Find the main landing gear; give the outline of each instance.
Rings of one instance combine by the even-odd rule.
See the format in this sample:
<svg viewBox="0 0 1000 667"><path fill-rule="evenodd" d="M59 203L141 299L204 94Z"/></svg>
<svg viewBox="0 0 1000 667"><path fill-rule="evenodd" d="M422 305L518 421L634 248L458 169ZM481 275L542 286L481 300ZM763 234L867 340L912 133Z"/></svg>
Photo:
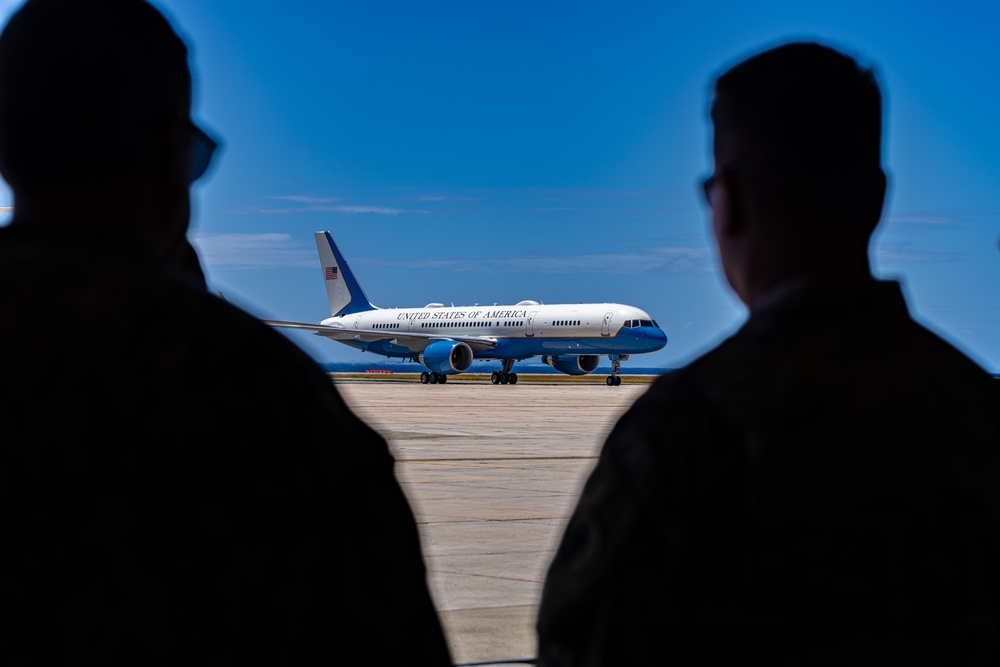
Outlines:
<svg viewBox="0 0 1000 667"><path fill-rule="evenodd" d="M514 359L504 359L502 362L502 371L493 371L491 375L491 381L493 385L502 384L517 384L518 377L516 373L511 372L511 369L514 363Z"/></svg>
<svg viewBox="0 0 1000 667"><path fill-rule="evenodd" d="M612 364L612 373L606 379L606 384L609 386L620 386L621 382L620 369L621 359L623 355L617 355L613 354L608 356Z"/></svg>
<svg viewBox="0 0 1000 667"><path fill-rule="evenodd" d="M420 376L420 384L445 384L447 381L447 375L434 372L422 372Z"/></svg>

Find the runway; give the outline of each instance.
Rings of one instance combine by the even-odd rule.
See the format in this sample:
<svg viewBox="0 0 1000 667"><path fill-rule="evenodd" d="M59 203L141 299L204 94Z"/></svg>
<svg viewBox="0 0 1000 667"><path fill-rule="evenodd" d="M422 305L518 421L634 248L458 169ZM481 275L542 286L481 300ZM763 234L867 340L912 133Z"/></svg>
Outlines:
<svg viewBox="0 0 1000 667"><path fill-rule="evenodd" d="M617 418L649 385L633 383L610 388L602 383L524 383L494 386L487 382L450 382L444 385L423 385L413 382L336 379L336 384L350 407L386 438L397 461L396 473L416 515L429 573L429 586L444 625L455 664L533 658L536 654L534 622L545 572L579 492L595 462L604 439Z"/></svg>

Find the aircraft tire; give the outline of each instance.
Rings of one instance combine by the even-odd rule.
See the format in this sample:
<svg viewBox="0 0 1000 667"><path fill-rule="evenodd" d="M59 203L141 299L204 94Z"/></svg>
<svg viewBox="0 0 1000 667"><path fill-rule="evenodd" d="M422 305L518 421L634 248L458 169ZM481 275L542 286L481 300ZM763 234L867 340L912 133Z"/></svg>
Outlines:
<svg viewBox="0 0 1000 667"><path fill-rule="evenodd" d="M444 374L440 374L438 377L438 383L440 384L444 384L447 382L448 376Z"/></svg>
<svg viewBox="0 0 1000 667"><path fill-rule="evenodd" d="M614 381L615 386L620 386L622 381L621 378L621 376L615 376L615 383Z"/></svg>
<svg viewBox="0 0 1000 667"><path fill-rule="evenodd" d="M609 386L614 386L614 377L609 375L606 379L606 384Z"/></svg>
<svg viewBox="0 0 1000 667"><path fill-rule="evenodd" d="M506 385L509 381L509 377L508 373L502 372L500 374L500 384Z"/></svg>
<svg viewBox="0 0 1000 667"><path fill-rule="evenodd" d="M420 375L420 383L423 384L428 384L429 380L429 373L423 371Z"/></svg>
<svg viewBox="0 0 1000 667"><path fill-rule="evenodd" d="M512 385L517 383L518 378L516 373L510 373L509 376L509 384L513 384Z"/></svg>
<svg viewBox="0 0 1000 667"><path fill-rule="evenodd" d="M491 375L491 383L497 386L500 382L500 373L496 371L494 371Z"/></svg>

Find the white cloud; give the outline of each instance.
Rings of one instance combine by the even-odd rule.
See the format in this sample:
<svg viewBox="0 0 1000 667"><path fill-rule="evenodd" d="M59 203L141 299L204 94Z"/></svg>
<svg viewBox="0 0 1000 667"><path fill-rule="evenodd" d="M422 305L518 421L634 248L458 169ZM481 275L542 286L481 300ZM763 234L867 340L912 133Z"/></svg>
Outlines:
<svg viewBox="0 0 1000 667"><path fill-rule="evenodd" d="M268 199L287 201L308 204L327 204L341 200L341 198L312 196L308 195L281 195L266 197Z"/></svg>
<svg viewBox="0 0 1000 667"><path fill-rule="evenodd" d="M966 255L960 252L917 249L912 243L904 242L902 243L880 243L874 250L875 256L879 262L906 263L932 263L953 262L962 260Z"/></svg>
<svg viewBox="0 0 1000 667"><path fill-rule="evenodd" d="M317 265L315 246L301 241L288 234L280 233L250 234L209 234L193 233L190 240L197 250L202 261L207 266L241 269L313 268Z"/></svg>
<svg viewBox="0 0 1000 667"><path fill-rule="evenodd" d="M315 212L325 212L345 214L375 214L380 215L425 214L430 212L426 210L408 209L378 206L356 205L341 205L314 204L305 206L283 207L244 207L236 211L245 212L282 215Z"/></svg>
<svg viewBox="0 0 1000 667"><path fill-rule="evenodd" d="M401 261L358 257L352 264L374 266L387 266L488 274L659 274L704 273L716 271L714 252L706 247L653 246L629 252L584 254L580 255L495 258L463 258ZM238 234L195 234L191 239L206 266L236 269L312 268L317 265L315 245L300 240L286 233Z"/></svg>
<svg viewBox="0 0 1000 667"><path fill-rule="evenodd" d="M563 256L544 255L540 256L480 259L462 259L391 261L392 265L420 269L497 274L506 273L543 274L656 274L703 273L715 271L715 255L709 248L660 246L643 248L635 251L614 253L597 253ZM386 265L391 263L383 260L371 260L365 263L376 265Z"/></svg>
<svg viewBox="0 0 1000 667"><path fill-rule="evenodd" d="M985 209L981 210L925 211L894 214L886 217L882 226L892 230L921 231L928 231L937 229L966 227L987 222L995 222L1000 216L1000 211Z"/></svg>

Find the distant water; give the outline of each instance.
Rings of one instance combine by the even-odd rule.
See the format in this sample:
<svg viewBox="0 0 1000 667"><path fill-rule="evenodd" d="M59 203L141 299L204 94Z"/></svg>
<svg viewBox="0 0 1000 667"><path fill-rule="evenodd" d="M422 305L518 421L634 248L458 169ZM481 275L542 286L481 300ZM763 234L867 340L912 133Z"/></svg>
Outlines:
<svg viewBox="0 0 1000 667"><path fill-rule="evenodd" d="M327 372L346 373L362 373L370 370L383 371L391 371L397 373L417 373L427 370L423 365L414 362L384 361L374 360L370 363L354 362L330 362L321 364ZM533 363L527 361L514 363L513 372L533 374L561 374L556 369L537 362ZM674 370L667 368L638 366L623 362L620 368L621 375L658 375ZM475 361L466 373L489 373L495 370L500 370L500 361ZM604 366L599 365L592 374L596 375L609 374L612 367L608 364Z"/></svg>

